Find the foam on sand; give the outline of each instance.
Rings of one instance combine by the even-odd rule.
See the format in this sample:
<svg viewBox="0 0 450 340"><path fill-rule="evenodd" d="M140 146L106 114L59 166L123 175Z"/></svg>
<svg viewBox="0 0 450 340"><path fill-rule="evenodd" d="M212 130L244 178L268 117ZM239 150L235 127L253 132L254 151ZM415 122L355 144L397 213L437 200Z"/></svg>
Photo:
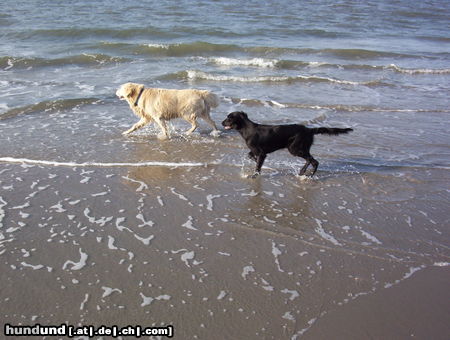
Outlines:
<svg viewBox="0 0 450 340"><path fill-rule="evenodd" d="M5 216L5 212L3 208L7 205L7 203L0 195L0 228L3 227L3 223L2 222Z"/></svg>
<svg viewBox="0 0 450 340"><path fill-rule="evenodd" d="M167 162L153 161L129 163L129 162L120 163L110 162L112 163L100 162L86 162L82 163L72 162L62 162L43 160L35 160L23 158L5 157L0 157L0 162L9 163L27 164L36 165L42 165L58 167L60 166L63 167L138 167L149 166L172 167L202 167L207 165L203 163L187 162Z"/></svg>
<svg viewBox="0 0 450 340"><path fill-rule="evenodd" d="M315 219L316 222L318 226L319 227L315 228L316 233L322 237L324 239L336 245L340 246L341 244L331 235L325 232L322 225L322 221L318 219Z"/></svg>
<svg viewBox="0 0 450 340"><path fill-rule="evenodd" d="M76 262L69 260L65 262L62 268L64 270L70 265L72 265L72 267L68 269L73 270L79 270L83 268L86 264L86 263L88 256L87 254L83 252L81 248L80 247L79 252L81 256L79 261L77 262Z"/></svg>

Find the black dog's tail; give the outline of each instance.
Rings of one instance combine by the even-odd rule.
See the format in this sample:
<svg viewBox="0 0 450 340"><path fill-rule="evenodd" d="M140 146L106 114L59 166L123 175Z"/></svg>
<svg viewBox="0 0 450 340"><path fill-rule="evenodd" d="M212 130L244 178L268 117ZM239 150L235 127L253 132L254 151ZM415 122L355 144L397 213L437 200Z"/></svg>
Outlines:
<svg viewBox="0 0 450 340"><path fill-rule="evenodd" d="M311 129L313 134L324 134L335 135L348 133L349 132L354 130L351 128L334 128L320 127L318 128L313 128Z"/></svg>

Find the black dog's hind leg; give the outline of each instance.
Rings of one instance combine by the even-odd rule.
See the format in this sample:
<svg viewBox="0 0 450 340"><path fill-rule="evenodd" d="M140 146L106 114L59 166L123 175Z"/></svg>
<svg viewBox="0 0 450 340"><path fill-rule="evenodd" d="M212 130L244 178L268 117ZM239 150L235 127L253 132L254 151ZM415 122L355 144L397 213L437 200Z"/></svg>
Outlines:
<svg viewBox="0 0 450 340"><path fill-rule="evenodd" d="M304 175L306 171L310 164L314 167L311 176L313 176L317 170L319 162L312 157L309 152L311 146L313 142L313 138L312 135L296 135L288 147L289 152L293 155L304 158L306 161L305 165L302 168L299 173L300 176Z"/></svg>
<svg viewBox="0 0 450 340"><path fill-rule="evenodd" d="M300 157L305 158L306 162L305 164L300 171L299 175L301 176L304 175L309 165L312 164L313 168L313 170L311 176L313 176L317 170L319 163L318 161L313 158L309 153L308 156L302 156Z"/></svg>
<svg viewBox="0 0 450 340"><path fill-rule="evenodd" d="M304 175L304 174L306 171L308 167L311 163L310 161L306 160L306 162L304 166L302 168L299 173L300 176Z"/></svg>
<svg viewBox="0 0 450 340"><path fill-rule="evenodd" d="M319 163L317 160L315 160L311 155L310 157L310 161L313 167L313 171L311 175L312 176L316 173Z"/></svg>
<svg viewBox="0 0 450 340"><path fill-rule="evenodd" d="M251 150L248 154L248 157L256 162L257 162L257 158Z"/></svg>

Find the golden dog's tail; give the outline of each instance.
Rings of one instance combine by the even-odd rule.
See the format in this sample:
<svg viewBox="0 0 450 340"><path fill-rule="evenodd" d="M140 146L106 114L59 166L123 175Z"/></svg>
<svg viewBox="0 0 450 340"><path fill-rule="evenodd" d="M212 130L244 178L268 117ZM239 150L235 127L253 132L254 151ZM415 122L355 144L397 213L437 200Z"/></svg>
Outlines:
<svg viewBox="0 0 450 340"><path fill-rule="evenodd" d="M219 106L220 102L219 97L213 93L205 90L206 91L201 91L201 93L200 93L206 104L209 108L214 108L218 106Z"/></svg>

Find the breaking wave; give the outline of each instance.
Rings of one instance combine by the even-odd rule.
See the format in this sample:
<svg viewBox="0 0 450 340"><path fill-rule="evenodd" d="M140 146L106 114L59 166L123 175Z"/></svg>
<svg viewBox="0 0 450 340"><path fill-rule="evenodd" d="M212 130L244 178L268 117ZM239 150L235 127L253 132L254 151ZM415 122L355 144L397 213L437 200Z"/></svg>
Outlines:
<svg viewBox="0 0 450 340"><path fill-rule="evenodd" d="M232 82L253 83L292 83L296 82L315 83L334 83L348 85L358 85L375 86L388 85L378 80L365 82L359 82L316 76L305 76L301 75L295 76L234 76L210 73L196 70L187 70L168 74L161 77L161 79L170 80L178 79L179 80L202 81Z"/></svg>
<svg viewBox="0 0 450 340"><path fill-rule="evenodd" d="M236 105L242 105L250 107L272 107L284 109L294 109L317 110L343 111L346 112L399 112L408 113L421 112L425 113L427 112L450 113L450 109L446 110L438 109L429 110L421 109L390 108L374 106L346 105L334 104L336 105L318 105L295 103L282 103L272 100L263 100L247 98L225 97L224 100Z"/></svg>
<svg viewBox="0 0 450 340"><path fill-rule="evenodd" d="M278 59L258 58L241 58L219 57L196 57L195 59L220 66L241 67L277 68L280 69L300 69L308 67L311 68L331 68L347 70L380 71L390 70L395 72L407 74L446 74L450 73L450 69L446 68L442 69L424 68L403 68L394 64L386 65L352 64L342 64L323 62Z"/></svg>
<svg viewBox="0 0 450 340"><path fill-rule="evenodd" d="M394 64L389 65L385 68L401 73L414 75L415 74L446 74L450 73L450 69L449 68L439 69L420 69L402 68Z"/></svg>

